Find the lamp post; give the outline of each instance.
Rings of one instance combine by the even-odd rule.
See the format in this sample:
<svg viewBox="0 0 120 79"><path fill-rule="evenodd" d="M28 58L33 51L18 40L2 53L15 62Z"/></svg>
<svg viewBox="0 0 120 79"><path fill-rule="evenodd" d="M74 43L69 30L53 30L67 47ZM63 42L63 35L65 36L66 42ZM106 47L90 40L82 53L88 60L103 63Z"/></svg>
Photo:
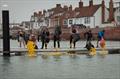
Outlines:
<svg viewBox="0 0 120 79"><path fill-rule="evenodd" d="M9 10L7 9L8 5L5 4L1 6L3 7L2 14L2 24L3 28L2 26L3 30L3 56L10 56L10 42L9 29Z"/></svg>

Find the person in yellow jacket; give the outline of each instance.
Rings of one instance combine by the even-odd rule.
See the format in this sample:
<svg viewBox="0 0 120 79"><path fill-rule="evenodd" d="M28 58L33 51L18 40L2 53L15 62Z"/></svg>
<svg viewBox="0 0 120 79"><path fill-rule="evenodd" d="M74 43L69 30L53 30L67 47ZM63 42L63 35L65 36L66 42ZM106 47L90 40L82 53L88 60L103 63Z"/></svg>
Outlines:
<svg viewBox="0 0 120 79"><path fill-rule="evenodd" d="M31 35L28 42L27 43L28 55L29 56L36 56L35 50L37 49L35 49L36 45L35 42L36 40L34 35Z"/></svg>

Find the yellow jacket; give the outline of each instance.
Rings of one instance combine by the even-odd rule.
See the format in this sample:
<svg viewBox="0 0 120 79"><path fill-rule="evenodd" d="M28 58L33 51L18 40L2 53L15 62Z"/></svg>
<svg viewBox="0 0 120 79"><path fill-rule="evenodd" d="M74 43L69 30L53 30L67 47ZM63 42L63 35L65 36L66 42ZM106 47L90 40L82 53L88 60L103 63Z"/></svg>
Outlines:
<svg viewBox="0 0 120 79"><path fill-rule="evenodd" d="M28 51L28 55L33 56L31 55L35 55L35 43L32 41L28 41L27 46Z"/></svg>

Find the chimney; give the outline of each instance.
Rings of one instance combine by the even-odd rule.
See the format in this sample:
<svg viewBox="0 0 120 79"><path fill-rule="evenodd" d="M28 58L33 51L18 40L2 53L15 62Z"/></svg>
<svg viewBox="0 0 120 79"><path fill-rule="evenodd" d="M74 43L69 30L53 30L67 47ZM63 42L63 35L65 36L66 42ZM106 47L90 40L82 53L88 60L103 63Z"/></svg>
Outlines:
<svg viewBox="0 0 120 79"><path fill-rule="evenodd" d="M72 11L72 5L70 5L69 10L70 11Z"/></svg>
<svg viewBox="0 0 120 79"><path fill-rule="evenodd" d="M89 2L89 6L93 6L93 0L90 0Z"/></svg>
<svg viewBox="0 0 120 79"><path fill-rule="evenodd" d="M65 10L63 11L68 11L68 6L65 5L63 9Z"/></svg>
<svg viewBox="0 0 120 79"><path fill-rule="evenodd" d="M105 21L105 4L104 0L102 0L102 23L106 22Z"/></svg>
<svg viewBox="0 0 120 79"><path fill-rule="evenodd" d="M39 11L39 15L42 15L42 13L43 12Z"/></svg>
<svg viewBox="0 0 120 79"><path fill-rule="evenodd" d="M37 16L37 12L34 12L34 17Z"/></svg>
<svg viewBox="0 0 120 79"><path fill-rule="evenodd" d="M115 21L114 20L114 13L113 8L114 10L113 5L113 0L110 0L109 5L109 22Z"/></svg>
<svg viewBox="0 0 120 79"><path fill-rule="evenodd" d="M56 4L56 8L60 8L61 6L61 4Z"/></svg>
<svg viewBox="0 0 120 79"><path fill-rule="evenodd" d="M46 11L47 10L43 10L43 15L45 15Z"/></svg>
<svg viewBox="0 0 120 79"><path fill-rule="evenodd" d="M79 4L79 8L82 8L83 7L83 3L82 0L80 0Z"/></svg>

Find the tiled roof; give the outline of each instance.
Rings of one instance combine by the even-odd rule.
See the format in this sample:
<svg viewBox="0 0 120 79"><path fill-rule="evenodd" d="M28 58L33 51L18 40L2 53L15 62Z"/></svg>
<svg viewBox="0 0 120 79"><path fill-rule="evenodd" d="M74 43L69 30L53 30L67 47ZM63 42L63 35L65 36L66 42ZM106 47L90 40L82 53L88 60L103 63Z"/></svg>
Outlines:
<svg viewBox="0 0 120 79"><path fill-rule="evenodd" d="M93 16L98 9L101 5L94 5L92 6L84 6L81 8L75 8L75 11L78 12L79 12L79 14L75 16L78 17L86 17Z"/></svg>
<svg viewBox="0 0 120 79"><path fill-rule="evenodd" d="M54 8L54 10L52 11L54 11L52 15L49 17L54 18L57 16L61 16L59 14L64 12L63 8Z"/></svg>
<svg viewBox="0 0 120 79"><path fill-rule="evenodd" d="M71 10L73 11L65 11L63 15L64 18L66 19L75 17L75 11Z"/></svg>

